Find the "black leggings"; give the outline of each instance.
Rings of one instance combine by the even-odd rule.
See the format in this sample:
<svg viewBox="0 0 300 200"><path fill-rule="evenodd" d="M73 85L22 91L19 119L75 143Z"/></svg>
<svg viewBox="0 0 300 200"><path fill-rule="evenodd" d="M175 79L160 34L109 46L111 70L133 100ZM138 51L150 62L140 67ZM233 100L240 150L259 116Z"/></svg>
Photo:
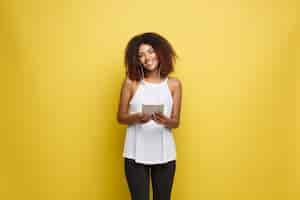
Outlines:
<svg viewBox="0 0 300 200"><path fill-rule="evenodd" d="M171 200L171 194L173 182L176 166L176 160L174 160L164 164L146 165L137 163L132 159L125 158L125 171L126 177L130 192L132 200L149 200L149 176L151 176L152 185L153 193L153 200Z"/></svg>

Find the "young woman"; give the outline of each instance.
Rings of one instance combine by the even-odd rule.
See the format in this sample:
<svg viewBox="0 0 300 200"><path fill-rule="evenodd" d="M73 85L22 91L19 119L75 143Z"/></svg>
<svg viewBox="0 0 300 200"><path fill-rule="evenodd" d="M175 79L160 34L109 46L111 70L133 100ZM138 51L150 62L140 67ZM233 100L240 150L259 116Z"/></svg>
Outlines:
<svg viewBox="0 0 300 200"><path fill-rule="evenodd" d="M176 147L172 131L179 126L181 105L181 83L178 78L168 77L169 73L173 71L176 57L176 53L170 43L163 37L157 33L149 32L134 36L128 43L126 48L125 55L126 76L123 82L120 97L119 107L117 117L119 123L128 125L126 135L123 154L124 160L125 174L132 200L149 200L149 177L151 178L153 191L154 200L170 200L176 165ZM160 105L163 112L145 112L144 105Z"/></svg>

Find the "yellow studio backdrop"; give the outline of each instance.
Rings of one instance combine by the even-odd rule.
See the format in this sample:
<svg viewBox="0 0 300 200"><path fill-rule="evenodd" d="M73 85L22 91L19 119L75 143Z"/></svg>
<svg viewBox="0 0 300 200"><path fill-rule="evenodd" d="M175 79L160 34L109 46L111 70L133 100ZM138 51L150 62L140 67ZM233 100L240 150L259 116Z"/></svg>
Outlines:
<svg viewBox="0 0 300 200"><path fill-rule="evenodd" d="M299 0L187 0L183 1L165 0L142 1L60 0L18 0L1 0L0 5L0 54L1 76L0 199L7 200L29 199L34 200L130 200L124 173L122 153L126 126L117 123L116 118L120 90L125 70L123 64L124 49L129 39L135 34L151 31L162 34L172 43L180 57L172 76L180 77L183 87L181 126L174 133L177 146L177 166L172 196L174 200L295 200L300 198L300 171L299 102L299 71L300 57Z"/></svg>

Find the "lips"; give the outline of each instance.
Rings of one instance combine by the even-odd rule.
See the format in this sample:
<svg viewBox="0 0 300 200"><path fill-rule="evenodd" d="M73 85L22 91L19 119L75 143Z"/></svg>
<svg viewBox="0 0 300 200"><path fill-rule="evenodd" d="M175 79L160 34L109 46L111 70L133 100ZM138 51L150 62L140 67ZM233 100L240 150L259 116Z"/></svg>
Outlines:
<svg viewBox="0 0 300 200"><path fill-rule="evenodd" d="M146 63L146 65L152 65L156 62L152 60L152 61Z"/></svg>

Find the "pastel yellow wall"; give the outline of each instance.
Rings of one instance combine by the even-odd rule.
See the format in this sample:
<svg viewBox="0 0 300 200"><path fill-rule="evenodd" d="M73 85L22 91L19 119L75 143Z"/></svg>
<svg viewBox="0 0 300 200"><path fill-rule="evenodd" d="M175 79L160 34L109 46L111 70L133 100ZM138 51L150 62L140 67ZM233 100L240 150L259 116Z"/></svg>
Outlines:
<svg viewBox="0 0 300 200"><path fill-rule="evenodd" d="M124 76L123 57L125 45L133 35L148 31L159 32L172 42L180 57L173 75L179 77L183 84L183 98L181 127L174 131L177 147L177 168L173 192L173 200L193 200L197 199L216 200L295 200L300 198L300 170L299 103L300 99L299 86L300 43L299 14L300 4L295 0L193 0L177 1L171 0L135 1L67 0L29 1L1 0L0 6L1 124L0 149L0 199L11 200L27 199L34 200L130 200L129 194L124 176L122 153L126 126L118 125L116 118L120 86Z"/></svg>

